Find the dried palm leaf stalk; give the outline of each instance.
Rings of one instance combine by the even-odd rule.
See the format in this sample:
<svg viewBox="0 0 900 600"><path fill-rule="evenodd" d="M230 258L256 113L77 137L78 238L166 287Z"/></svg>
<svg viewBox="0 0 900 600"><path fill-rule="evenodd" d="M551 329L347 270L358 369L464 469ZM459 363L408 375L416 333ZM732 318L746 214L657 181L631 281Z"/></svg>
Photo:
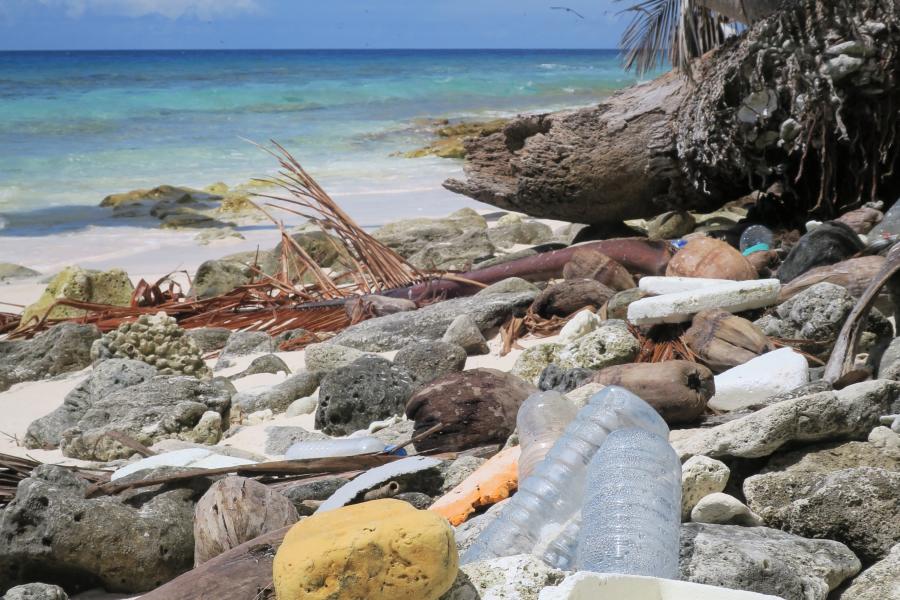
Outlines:
<svg viewBox="0 0 900 600"><path fill-rule="evenodd" d="M522 349L516 342L526 335L530 334L537 337L548 337L558 334L565 325L578 314L585 311L595 312L593 306L587 306L566 317L553 316L546 318L536 313L531 306L522 317L512 315L500 329L502 344L500 355L505 357L513 348Z"/></svg>
<svg viewBox="0 0 900 600"><path fill-rule="evenodd" d="M639 354L634 362L639 363L657 363L675 360L683 360L700 364L700 359L688 346L684 338L685 325L666 325L654 327L646 333L629 324L629 330L639 342L640 346Z"/></svg>

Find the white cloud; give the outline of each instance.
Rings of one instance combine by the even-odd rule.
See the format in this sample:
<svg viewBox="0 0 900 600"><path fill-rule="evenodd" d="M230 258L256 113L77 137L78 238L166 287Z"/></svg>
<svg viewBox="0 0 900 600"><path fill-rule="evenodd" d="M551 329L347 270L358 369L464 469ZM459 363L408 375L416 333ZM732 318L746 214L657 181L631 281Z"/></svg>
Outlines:
<svg viewBox="0 0 900 600"><path fill-rule="evenodd" d="M211 19L217 17L228 17L240 14L256 12L260 9L258 0L38 0L46 6L62 8L67 16L76 18L88 13L138 17L150 15L158 15L171 19L176 19L187 16L202 19Z"/></svg>

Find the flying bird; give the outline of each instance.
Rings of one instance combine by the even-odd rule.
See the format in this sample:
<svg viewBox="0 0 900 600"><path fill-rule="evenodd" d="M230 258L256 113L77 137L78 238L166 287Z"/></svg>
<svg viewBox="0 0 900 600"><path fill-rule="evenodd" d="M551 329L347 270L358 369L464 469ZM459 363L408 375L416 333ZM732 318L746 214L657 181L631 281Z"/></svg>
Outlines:
<svg viewBox="0 0 900 600"><path fill-rule="evenodd" d="M552 5L551 10L561 10L575 14L577 16L582 19L586 18L581 14L575 10L571 8L562 6L553 6Z"/></svg>

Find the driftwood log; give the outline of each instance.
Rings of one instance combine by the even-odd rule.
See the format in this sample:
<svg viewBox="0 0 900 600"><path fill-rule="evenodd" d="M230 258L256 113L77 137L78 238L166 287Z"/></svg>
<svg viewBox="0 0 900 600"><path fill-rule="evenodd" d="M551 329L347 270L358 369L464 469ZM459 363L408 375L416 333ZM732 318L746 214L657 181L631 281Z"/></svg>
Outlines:
<svg viewBox="0 0 900 600"><path fill-rule="evenodd" d="M538 216L597 225L654 215L667 209L709 209L778 183L783 191L781 200L801 211L830 217L879 197L894 200L900 187L897 135L900 92L895 81L900 68L900 9L894 0L857 0L851 3L822 0L787 0L784 10L755 22L746 32L693 64L692 79L674 72L619 92L594 108L517 118L501 132L468 140L464 180L449 179L444 185L451 190L493 205ZM753 21L769 13L776 1L701 0L712 8ZM761 10L740 16L747 5ZM777 210L776 216L785 221L788 211Z"/></svg>
<svg viewBox="0 0 900 600"><path fill-rule="evenodd" d="M291 525L300 519L295 507L285 496L252 479L230 476L215 482L197 503L194 514L194 565L198 566L227 551L264 534Z"/></svg>

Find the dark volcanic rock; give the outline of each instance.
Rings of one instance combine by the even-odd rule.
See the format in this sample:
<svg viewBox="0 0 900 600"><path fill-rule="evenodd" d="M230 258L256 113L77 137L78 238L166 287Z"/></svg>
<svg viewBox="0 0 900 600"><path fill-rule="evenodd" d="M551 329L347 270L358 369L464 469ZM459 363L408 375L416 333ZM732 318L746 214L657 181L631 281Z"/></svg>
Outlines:
<svg viewBox="0 0 900 600"><path fill-rule="evenodd" d="M575 389L589 382L596 373L593 369L579 368L565 369L551 362L541 373L538 383L539 390L548 391L553 390L565 393Z"/></svg>
<svg viewBox="0 0 900 600"><path fill-rule="evenodd" d="M777 274L778 279L783 283L789 282L800 275L816 267L834 264L847 259L863 249L863 244L856 233L844 223L832 221L824 223L820 226L802 237L792 249L779 268Z"/></svg>
<svg viewBox="0 0 900 600"><path fill-rule="evenodd" d="M382 357L362 357L348 366L339 368L325 376L321 383L315 422L317 428L331 435L347 435L357 430L367 428L372 422L382 420L396 414L401 414L412 392L412 382L408 373Z"/></svg>
<svg viewBox="0 0 900 600"><path fill-rule="evenodd" d="M4 391L19 382L39 380L82 369L91 364L90 348L94 341L100 337L100 332L95 326L70 323L62 323L38 335L31 340L0 340L0 391Z"/></svg>
<svg viewBox="0 0 900 600"><path fill-rule="evenodd" d="M410 400L406 408L406 415L415 422L415 435L421 434L439 423L444 425L440 431L416 443L416 449L421 452L427 450L458 451L483 445L505 442L515 427L518 410L524 400L537 389L515 376L492 369L475 369L444 376L422 387Z"/></svg>
<svg viewBox="0 0 900 600"><path fill-rule="evenodd" d="M24 582L39 580L60 585L72 593L99 585L112 592L143 592L159 586L192 567L194 543L192 525L194 504L209 484L197 481L197 489L186 488L157 492L146 489L90 499L84 497L88 484L64 468L50 465L41 465L26 479L19 483L16 497L0 515L0 589Z"/></svg>

